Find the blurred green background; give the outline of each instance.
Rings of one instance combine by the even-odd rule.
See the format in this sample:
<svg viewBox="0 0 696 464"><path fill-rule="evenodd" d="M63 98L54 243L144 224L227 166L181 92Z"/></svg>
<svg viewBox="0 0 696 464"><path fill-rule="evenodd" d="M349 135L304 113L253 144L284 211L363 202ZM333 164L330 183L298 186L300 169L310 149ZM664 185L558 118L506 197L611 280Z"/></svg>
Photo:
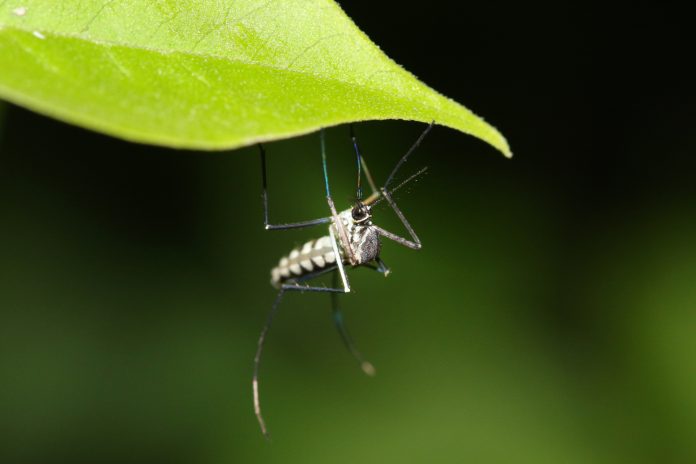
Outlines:
<svg viewBox="0 0 696 464"><path fill-rule="evenodd" d="M696 204L693 76L681 54L688 27L685 15L645 3L623 10L594 12L579 4L472 5L437 1L411 7L380 3L342 5L359 26L392 57L436 89L464 103L497 125L510 140L516 157L509 161L478 141L443 128L434 129L401 175L429 166L428 174L397 198L425 245L418 253L386 242L382 256L394 271L387 279L366 269L350 273L354 293L342 298L350 330L379 375L367 379L345 351L332 325L327 295L288 295L270 333L261 372L262 403L273 440L265 443L253 415L250 378L256 341L276 292L269 286L269 270L290 248L325 231L263 232L258 156L253 147L227 153L191 153L130 144L72 127L7 105L0 113L0 462L335 463L375 462L414 463L687 463L696 461ZM325 216L317 134L267 145L271 217L278 222ZM382 180L424 127L406 122L371 122L355 126L362 149L376 178ZM331 182L338 206L347 206L356 174L346 126L328 131ZM392 214L382 209L376 222L392 230L401 230Z"/></svg>

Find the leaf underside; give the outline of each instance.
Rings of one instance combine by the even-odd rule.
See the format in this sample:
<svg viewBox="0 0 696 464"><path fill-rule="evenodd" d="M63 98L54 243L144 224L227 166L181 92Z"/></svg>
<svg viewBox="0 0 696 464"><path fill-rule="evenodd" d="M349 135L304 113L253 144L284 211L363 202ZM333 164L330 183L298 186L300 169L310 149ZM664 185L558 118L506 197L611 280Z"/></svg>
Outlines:
<svg viewBox="0 0 696 464"><path fill-rule="evenodd" d="M312 132L321 127L362 120L403 119L427 122L433 121L485 140L507 156L512 156L506 140L498 131L463 106L435 92L384 55L331 0L187 0L29 0L21 2L0 0L0 98L76 124L128 140L180 148L225 149Z"/></svg>

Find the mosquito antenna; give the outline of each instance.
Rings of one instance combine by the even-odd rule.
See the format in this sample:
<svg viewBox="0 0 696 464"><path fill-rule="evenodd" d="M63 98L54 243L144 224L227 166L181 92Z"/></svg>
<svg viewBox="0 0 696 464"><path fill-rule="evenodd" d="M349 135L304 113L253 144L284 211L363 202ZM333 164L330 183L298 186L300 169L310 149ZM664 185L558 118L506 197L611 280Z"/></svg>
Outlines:
<svg viewBox="0 0 696 464"><path fill-rule="evenodd" d="M387 190L389 185L393 179L394 176L399 169L406 161L411 154L420 144L425 137L435 124L434 119L430 124L422 133L416 141L410 148L407 152L399 161L394 168L383 186L383 190Z"/></svg>
<svg viewBox="0 0 696 464"><path fill-rule="evenodd" d="M428 167L426 166L410 176L399 184L396 187L389 191L390 195L394 193L415 179L421 176L427 171ZM384 200L384 196L381 196L371 203L372 208L379 203Z"/></svg>
<svg viewBox="0 0 696 464"><path fill-rule="evenodd" d="M356 197L357 201L361 201L362 199L361 171L362 164L362 160L360 152L354 132L352 123L349 127L350 135L355 152L356 156L357 166L357 176Z"/></svg>

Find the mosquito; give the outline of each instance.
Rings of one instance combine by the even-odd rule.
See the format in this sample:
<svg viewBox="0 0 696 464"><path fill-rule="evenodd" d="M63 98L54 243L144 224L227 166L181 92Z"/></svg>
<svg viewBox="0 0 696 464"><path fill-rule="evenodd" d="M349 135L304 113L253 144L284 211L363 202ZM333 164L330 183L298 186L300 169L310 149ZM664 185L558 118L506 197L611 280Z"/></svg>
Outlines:
<svg viewBox="0 0 696 464"><path fill-rule="evenodd" d="M368 267L388 276L390 270L380 256L382 238L389 239L408 248L416 250L421 249L421 241L391 196L394 192L424 172L425 167L391 190L389 188L397 172L420 144L434 125L434 120L421 134L415 142L396 164L382 187L377 188L361 154L351 125L350 136L357 158L357 178L356 197L352 206L340 212L336 210L329 186L324 130L320 130L321 157L326 195L330 216L295 223L273 224L269 221L265 149L259 144L262 174L262 194L265 230L281 230L296 229L328 224L328 235L307 242L281 259L271 272L271 284L279 290L259 337L254 362L254 369L252 382L254 410L263 434L267 439L269 435L260 407L259 392L259 368L264 343L283 296L288 292L318 292L330 294L334 323L346 347L367 375L373 376L375 372L373 365L365 359L355 345L345 325L342 311L338 304L338 294L350 293L351 289L345 268ZM382 228L372 221L372 207L384 200L392 209L407 231L410 239L404 238ZM304 283L332 272L333 287L313 286ZM362 171L372 192L363 200Z"/></svg>

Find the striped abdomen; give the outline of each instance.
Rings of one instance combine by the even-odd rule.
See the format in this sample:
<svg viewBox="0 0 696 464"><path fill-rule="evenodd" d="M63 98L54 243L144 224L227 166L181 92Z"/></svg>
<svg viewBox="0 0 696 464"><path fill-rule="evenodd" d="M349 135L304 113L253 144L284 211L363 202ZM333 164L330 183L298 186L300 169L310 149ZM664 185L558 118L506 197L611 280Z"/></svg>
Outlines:
<svg viewBox="0 0 696 464"><path fill-rule="evenodd" d="M295 279L335 266L336 258L331 243L331 236L325 236L318 239L308 241L302 246L295 249L287 256L282 258L276 267L271 270L271 282L273 286L278 287L287 280Z"/></svg>

